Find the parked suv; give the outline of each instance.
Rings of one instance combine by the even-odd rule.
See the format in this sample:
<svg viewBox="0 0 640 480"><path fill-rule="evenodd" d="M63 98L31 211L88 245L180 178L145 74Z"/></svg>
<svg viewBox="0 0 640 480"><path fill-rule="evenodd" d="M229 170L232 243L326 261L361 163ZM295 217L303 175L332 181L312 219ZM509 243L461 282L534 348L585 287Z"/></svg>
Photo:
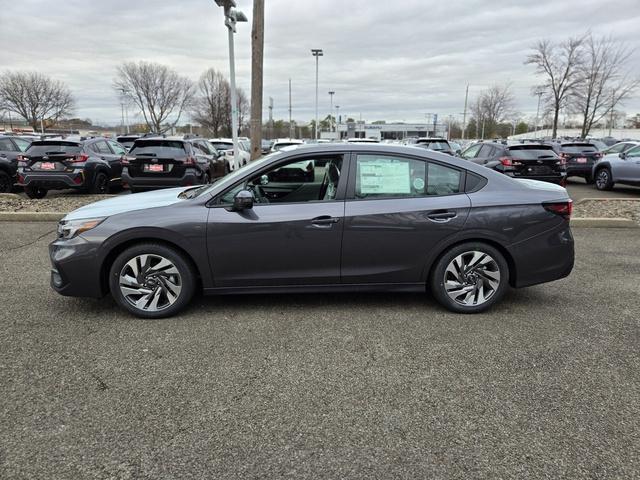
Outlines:
<svg viewBox="0 0 640 480"><path fill-rule="evenodd" d="M44 198L50 189L75 189L97 194L107 194L112 186L121 184L122 163L125 153L124 147L116 142L105 138L94 138L87 140L53 139L32 142L24 154L20 157L18 167L18 184L24 187L26 194L31 198Z"/></svg>
<svg viewBox="0 0 640 480"><path fill-rule="evenodd" d="M559 156L564 159L566 163L567 177L576 176L584 178L587 183L593 183L593 177L592 173L594 164L603 156L596 146L589 142L581 141L572 141L574 142L552 143L551 145Z"/></svg>
<svg viewBox="0 0 640 480"><path fill-rule="evenodd" d="M566 171L565 160L558 156L551 145L529 143L525 144L507 145L495 142L485 142L472 145L459 155L465 159L492 169L515 178L534 179L564 185L566 181Z"/></svg>
<svg viewBox="0 0 640 480"><path fill-rule="evenodd" d="M10 193L13 189L16 182L16 177L18 161L18 157L29 147L31 141L11 135L2 135L0 138L0 193Z"/></svg>
<svg viewBox="0 0 640 480"><path fill-rule="evenodd" d="M617 154L613 153L605 156L596 163L593 168L593 177L595 181L595 185L598 190L611 190L615 183L638 186L640 186L640 144L624 152L621 152Z"/></svg>
<svg viewBox="0 0 640 480"><path fill-rule="evenodd" d="M217 150L205 140L197 138L171 137L148 137L137 139L125 158L122 176L124 183L128 185L132 193L139 191L159 188L208 184L213 176L219 176L224 175L224 164L219 158Z"/></svg>
<svg viewBox="0 0 640 480"><path fill-rule="evenodd" d="M239 158L234 160L233 140L229 138L213 138L208 141L218 150L224 152L224 156L226 163L226 169L227 173L248 164L250 161L250 146L249 141L238 139Z"/></svg>

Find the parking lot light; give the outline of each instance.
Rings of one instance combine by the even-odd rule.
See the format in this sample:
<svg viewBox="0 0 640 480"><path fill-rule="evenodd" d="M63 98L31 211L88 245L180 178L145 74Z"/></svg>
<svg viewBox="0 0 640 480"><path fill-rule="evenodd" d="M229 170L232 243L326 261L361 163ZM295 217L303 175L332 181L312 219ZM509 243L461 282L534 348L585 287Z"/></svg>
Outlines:
<svg viewBox="0 0 640 480"><path fill-rule="evenodd" d="M236 22L247 22L248 20L245 14L235 8L236 4L235 0L215 0L216 4L224 9L225 23L228 29L229 56L230 70L230 87L232 126L231 124L233 144L234 158L239 158L238 135L238 111L235 78L234 40L233 35L236 31Z"/></svg>
<svg viewBox="0 0 640 480"><path fill-rule="evenodd" d="M323 49L311 49L311 53L315 58L316 62L316 70L315 81L316 85L315 98L315 134L314 136L316 141L318 138L318 62L319 56L323 56Z"/></svg>

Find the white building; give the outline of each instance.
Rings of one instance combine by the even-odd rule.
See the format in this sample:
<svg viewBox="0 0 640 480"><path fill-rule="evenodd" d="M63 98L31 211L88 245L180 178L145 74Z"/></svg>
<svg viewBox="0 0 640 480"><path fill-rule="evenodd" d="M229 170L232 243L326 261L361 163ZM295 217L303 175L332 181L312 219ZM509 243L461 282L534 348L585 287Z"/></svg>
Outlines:
<svg viewBox="0 0 640 480"><path fill-rule="evenodd" d="M350 123L336 125L338 132L321 131L321 138L331 139L334 140L338 138L342 140L349 138L369 138L377 140L399 140L410 137L446 137L446 125L442 124L436 124L434 129L434 124L412 124L396 123L374 124L368 124L364 122L348 122Z"/></svg>

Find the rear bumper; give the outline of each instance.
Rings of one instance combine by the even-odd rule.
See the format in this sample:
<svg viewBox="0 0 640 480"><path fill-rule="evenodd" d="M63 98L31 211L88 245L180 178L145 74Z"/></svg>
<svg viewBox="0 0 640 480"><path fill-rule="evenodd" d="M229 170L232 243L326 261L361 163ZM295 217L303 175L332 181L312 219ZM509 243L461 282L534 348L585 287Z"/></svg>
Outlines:
<svg viewBox="0 0 640 480"><path fill-rule="evenodd" d="M574 240L570 229L568 220L561 220L560 224L556 227L519 243L511 245L508 249L514 261L516 273L512 283L514 287L519 288L552 281L567 277L571 272L574 265Z"/></svg>
<svg viewBox="0 0 640 480"><path fill-rule="evenodd" d="M197 185L201 183L201 173L193 169L187 169L181 177L155 176L150 175L146 176L130 176L127 168L125 167L122 173L122 181L130 186L130 187L150 189L157 188L164 188L186 186Z"/></svg>
<svg viewBox="0 0 640 480"><path fill-rule="evenodd" d="M575 164L567 165L567 176L580 176L584 177L589 176L592 174L594 163L587 163L585 164Z"/></svg>
<svg viewBox="0 0 640 480"><path fill-rule="evenodd" d="M17 185L25 187L29 186L50 189L81 188L88 184L86 175L83 170L78 172L18 172Z"/></svg>

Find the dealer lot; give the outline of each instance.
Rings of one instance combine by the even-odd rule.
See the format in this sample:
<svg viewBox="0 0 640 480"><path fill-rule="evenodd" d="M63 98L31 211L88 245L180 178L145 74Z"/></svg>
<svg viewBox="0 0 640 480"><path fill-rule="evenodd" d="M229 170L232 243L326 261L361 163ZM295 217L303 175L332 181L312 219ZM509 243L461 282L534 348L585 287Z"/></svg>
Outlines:
<svg viewBox="0 0 640 480"><path fill-rule="evenodd" d="M186 314L166 320L144 321L126 315L110 300L85 300L60 297L49 289L47 243L54 237L54 223L0 223L0 478L274 478L426 478L568 477L629 478L640 475L640 383L639 328L640 242L637 229L574 229L577 249L575 271L565 280L508 293L504 301L484 315L462 316L448 313L427 296L412 294L283 295L198 298Z"/></svg>

